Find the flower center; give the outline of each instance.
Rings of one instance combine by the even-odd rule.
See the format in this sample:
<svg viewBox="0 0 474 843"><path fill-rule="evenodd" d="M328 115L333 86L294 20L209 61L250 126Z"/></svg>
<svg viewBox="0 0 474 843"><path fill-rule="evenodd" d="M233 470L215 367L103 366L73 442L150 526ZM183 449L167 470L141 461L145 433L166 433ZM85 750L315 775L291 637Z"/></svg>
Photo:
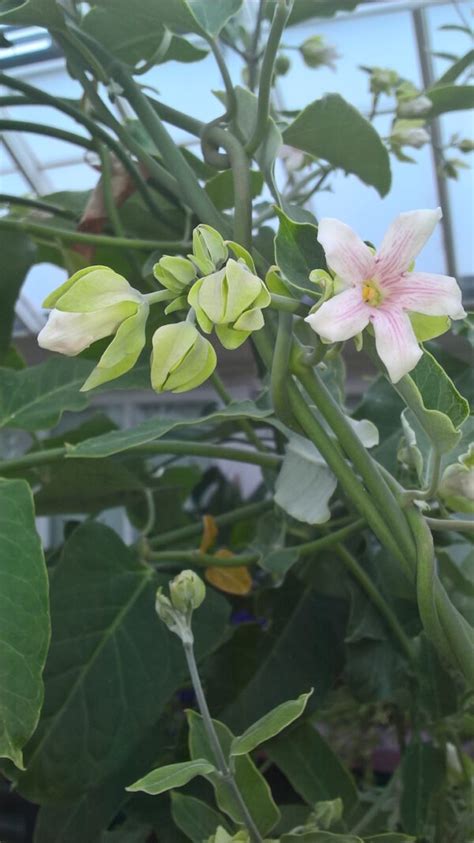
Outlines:
<svg viewBox="0 0 474 843"><path fill-rule="evenodd" d="M365 303L375 307L381 304L383 297L382 292L377 282L373 279L368 279L363 282L362 289L362 298Z"/></svg>

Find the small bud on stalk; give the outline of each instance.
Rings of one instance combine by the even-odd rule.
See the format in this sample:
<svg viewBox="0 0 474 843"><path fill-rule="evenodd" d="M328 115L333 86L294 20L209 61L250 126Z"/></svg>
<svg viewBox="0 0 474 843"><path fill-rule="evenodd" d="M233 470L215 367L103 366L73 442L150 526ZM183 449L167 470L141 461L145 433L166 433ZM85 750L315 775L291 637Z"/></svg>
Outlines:
<svg viewBox="0 0 474 843"><path fill-rule="evenodd" d="M151 380L153 389L158 392L169 391L177 393L190 390L198 386L206 380L213 372L217 361L215 352L209 341L202 337L196 327L189 322L183 322L175 324L165 325L157 329L152 339L153 349L151 360Z"/></svg>

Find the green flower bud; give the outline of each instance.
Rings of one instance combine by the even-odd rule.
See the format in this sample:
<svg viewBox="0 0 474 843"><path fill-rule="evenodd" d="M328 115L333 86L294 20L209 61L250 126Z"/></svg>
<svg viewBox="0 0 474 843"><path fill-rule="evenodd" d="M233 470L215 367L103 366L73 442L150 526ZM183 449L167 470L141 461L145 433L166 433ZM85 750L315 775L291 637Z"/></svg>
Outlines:
<svg viewBox="0 0 474 843"><path fill-rule="evenodd" d="M447 507L453 511L469 514L474 514L474 443L469 446L467 453L459 457L458 462L447 467L444 471L438 491L439 495Z"/></svg>
<svg viewBox="0 0 474 843"><path fill-rule="evenodd" d="M371 67L363 67L361 68L370 74L370 91L375 94L390 94L397 85L399 81L399 77L397 72L387 68Z"/></svg>
<svg viewBox="0 0 474 843"><path fill-rule="evenodd" d="M183 613L196 609L201 605L205 598L206 594L206 588L204 582L197 574L190 570L184 570L170 582L170 590L171 602L175 609Z"/></svg>
<svg viewBox="0 0 474 843"><path fill-rule="evenodd" d="M281 53L276 57L275 64L275 71L276 75L283 76L287 74L291 66L290 60L286 54Z"/></svg>
<svg viewBox="0 0 474 843"><path fill-rule="evenodd" d="M188 322L183 322L176 324L165 325L157 329L152 340L153 350L151 358L151 380L153 389L158 392L171 391L176 393L190 390L198 386L206 380L213 372L217 362L215 352L209 341L202 337L194 325Z"/></svg>
<svg viewBox="0 0 474 843"><path fill-rule="evenodd" d="M406 146L410 146L418 149L430 140L430 136L424 127L425 123L424 120L397 119L393 125L390 139L395 145Z"/></svg>
<svg viewBox="0 0 474 843"><path fill-rule="evenodd" d="M458 148L464 153L469 153L474 151L474 141L471 140L466 138L467 139L463 139L457 143Z"/></svg>
<svg viewBox="0 0 474 843"><path fill-rule="evenodd" d="M145 327L149 311L149 306L144 296L129 285L125 278L106 266L93 266L79 271L44 300L43 307L53 308L47 323L38 336L38 343L41 347L70 356L75 356L99 339L116 334L82 388L85 391L118 377L134 366L145 344Z"/></svg>
<svg viewBox="0 0 474 843"><path fill-rule="evenodd" d="M253 331L262 329L264 322L261 310L270 304L271 297L263 281L250 271L244 263L229 259L224 268L197 281L190 290L187 301L195 309L197 321L204 332L210 333L215 325L217 335L225 349L234 349L240 346Z"/></svg>
<svg viewBox="0 0 474 843"><path fill-rule="evenodd" d="M184 257L167 255L162 257L153 267L153 273L158 282L164 287L177 296L179 296L193 283L197 276L196 269L192 261Z"/></svg>
<svg viewBox="0 0 474 843"><path fill-rule="evenodd" d="M227 260L228 254L228 249L221 235L215 229L208 225L200 224L194 229L192 238L193 244L193 254L188 256L196 265L202 275L207 275L213 272Z"/></svg>
<svg viewBox="0 0 474 843"><path fill-rule="evenodd" d="M322 66L326 66L334 70L336 66L335 63L339 56L336 49L332 45L326 44L322 36L316 35L307 39L299 48L301 54L306 65L311 68L317 68Z"/></svg>

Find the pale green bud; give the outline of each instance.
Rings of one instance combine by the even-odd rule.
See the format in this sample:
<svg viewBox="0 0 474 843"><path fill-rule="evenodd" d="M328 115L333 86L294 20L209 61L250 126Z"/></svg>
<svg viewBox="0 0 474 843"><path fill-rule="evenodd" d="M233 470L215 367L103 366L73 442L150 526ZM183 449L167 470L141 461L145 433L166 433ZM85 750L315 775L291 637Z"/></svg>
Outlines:
<svg viewBox="0 0 474 843"><path fill-rule="evenodd" d="M427 97L423 95L416 96L411 99L403 98L403 97L399 100L398 113L400 117L411 118L415 118L426 114L432 109L432 101Z"/></svg>
<svg viewBox="0 0 474 843"><path fill-rule="evenodd" d="M474 514L474 443L469 446L468 452L460 456L457 463L449 466L444 471L438 491L439 495L447 507L453 511L469 514Z"/></svg>
<svg viewBox="0 0 474 843"><path fill-rule="evenodd" d="M195 263L202 275L207 275L213 272L227 260L228 254L228 250L224 240L220 234L215 229L208 225L200 224L194 229L192 238L193 244L193 254L188 257Z"/></svg>
<svg viewBox="0 0 474 843"><path fill-rule="evenodd" d="M169 598L162 593L162 589L161 587L157 589L155 601L155 610L160 619L170 628L175 626L176 614Z"/></svg>
<svg viewBox="0 0 474 843"><path fill-rule="evenodd" d="M471 140L466 138L467 139L463 139L457 143L457 147L464 153L469 153L474 151L474 141Z"/></svg>
<svg viewBox="0 0 474 843"><path fill-rule="evenodd" d="M314 810L311 815L311 821L315 824L318 829L328 830L337 822L341 821L343 814L343 803L340 797L336 798L337 799L317 802Z"/></svg>
<svg viewBox="0 0 474 843"><path fill-rule="evenodd" d="M164 256L153 266L153 273L158 282L164 287L179 297L195 280L197 275L195 266L189 259L178 256Z"/></svg>
<svg viewBox="0 0 474 843"><path fill-rule="evenodd" d="M287 74L291 66L290 58L285 54L280 53L276 58L275 63L275 75L283 76Z"/></svg>
<svg viewBox="0 0 474 843"><path fill-rule="evenodd" d="M316 35L307 39L299 48L301 54L306 65L311 68L317 68L322 66L326 66L334 70L336 67L335 61L340 57L336 49L331 45L327 44L322 36Z"/></svg>
<svg viewBox="0 0 474 843"><path fill-rule="evenodd" d="M198 608L204 600L206 595L206 588L204 582L197 574L190 570L184 570L171 581L169 586L172 605L177 610L184 613Z"/></svg>
<svg viewBox="0 0 474 843"><path fill-rule="evenodd" d="M153 389L158 392L171 391L176 393L190 390L198 386L206 380L213 372L217 361L215 352L212 346L199 332L193 324L187 322L162 326L156 330L152 341L153 349L151 359L151 380Z"/></svg>
<svg viewBox="0 0 474 843"><path fill-rule="evenodd" d="M399 79L398 73L395 71L387 68L371 67L363 67L370 75L370 89L373 94L390 94L398 83Z"/></svg>
<svg viewBox="0 0 474 843"><path fill-rule="evenodd" d="M392 128L390 139L394 144L402 146L410 146L416 148L420 148L430 140L430 135L424 127L425 124L423 120L410 120L403 119L396 120Z"/></svg>
<svg viewBox="0 0 474 843"><path fill-rule="evenodd" d="M145 326L149 311L149 306L144 296L129 285L125 278L106 266L93 266L79 271L46 298L42 306L53 308L47 323L38 336L38 343L41 347L70 356L75 356L98 340L116 334L100 360L82 388L83 392L118 377L134 366L145 344Z"/></svg>
<svg viewBox="0 0 474 843"><path fill-rule="evenodd" d="M195 309L197 321L204 332L210 333L215 325L217 335L224 347L234 349L240 346L253 331L262 329L264 322L261 310L270 304L271 297L263 281L250 271L244 263L229 259L224 268L197 281L190 290L187 301Z"/></svg>

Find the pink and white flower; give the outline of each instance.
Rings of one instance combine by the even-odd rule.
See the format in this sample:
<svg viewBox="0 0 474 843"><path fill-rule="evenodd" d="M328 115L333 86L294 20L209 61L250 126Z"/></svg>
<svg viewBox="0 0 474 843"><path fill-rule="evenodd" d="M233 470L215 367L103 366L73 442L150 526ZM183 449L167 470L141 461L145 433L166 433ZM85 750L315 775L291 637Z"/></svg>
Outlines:
<svg viewBox="0 0 474 843"><path fill-rule="evenodd" d="M348 340L363 331L369 323L373 326L377 352L394 384L414 368L422 355L408 313L413 312L430 316L447 316L453 319L460 319L466 315L462 306L460 289L455 279L447 276L408 270L429 238L442 215L439 208L435 210L421 210L402 213L391 225L385 235L379 252L375 254L348 226L336 219L326 218L319 222L318 239L324 249L328 266L338 275L346 289L321 305L317 311L305 319L323 339L333 342Z"/></svg>

